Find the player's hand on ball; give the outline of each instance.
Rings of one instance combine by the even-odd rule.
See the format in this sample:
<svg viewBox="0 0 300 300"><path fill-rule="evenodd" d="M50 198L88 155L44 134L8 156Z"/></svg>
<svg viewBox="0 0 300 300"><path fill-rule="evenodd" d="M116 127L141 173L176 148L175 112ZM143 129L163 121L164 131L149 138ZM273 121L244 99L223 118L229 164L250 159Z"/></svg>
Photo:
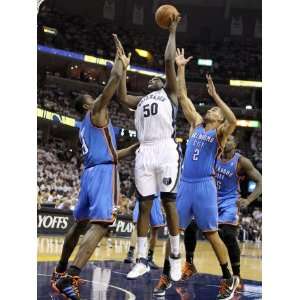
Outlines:
<svg viewBox="0 0 300 300"><path fill-rule="evenodd" d="M206 74L206 78L208 83L207 83L206 87L207 85L207 89L210 96L213 97L217 95L217 93L211 76L212 75Z"/></svg>
<svg viewBox="0 0 300 300"><path fill-rule="evenodd" d="M175 16L172 16L171 18L171 22L169 27L169 31L171 32L175 32L177 28L177 26L181 19L181 16L179 15Z"/></svg>
<svg viewBox="0 0 300 300"><path fill-rule="evenodd" d="M250 203L249 200L244 198L240 198L238 201L238 207L242 209L246 208Z"/></svg>
<svg viewBox="0 0 300 300"><path fill-rule="evenodd" d="M177 66L183 66L187 64L193 57L194 56L191 56L187 58L184 57L184 50L182 47L181 52L179 48L177 48L175 61L176 61Z"/></svg>

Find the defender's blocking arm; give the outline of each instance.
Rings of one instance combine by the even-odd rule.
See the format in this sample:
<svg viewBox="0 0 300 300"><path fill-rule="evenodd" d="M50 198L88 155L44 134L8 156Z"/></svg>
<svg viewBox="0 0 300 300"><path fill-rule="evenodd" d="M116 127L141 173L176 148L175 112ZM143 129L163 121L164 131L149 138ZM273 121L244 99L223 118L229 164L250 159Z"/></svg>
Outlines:
<svg viewBox="0 0 300 300"><path fill-rule="evenodd" d="M178 106L176 94L177 93L176 80L175 62L176 52L176 32L177 26L182 17L178 16L173 20L172 20L171 24L169 28L169 36L164 56L165 63L166 83L166 88L170 94L172 102Z"/></svg>
<svg viewBox="0 0 300 300"><path fill-rule="evenodd" d="M236 127L237 121L236 117L232 111L229 107L220 97L216 91L214 84L210 75L206 75L206 78L208 82L207 87L209 95L212 97L216 104L222 111L225 118L225 122L218 128L218 135L222 144L225 144L227 137L231 134L232 134Z"/></svg>
<svg viewBox="0 0 300 300"><path fill-rule="evenodd" d="M117 37L116 38L116 42L121 52L121 60L123 64L124 68L124 70L122 74L121 80L118 87L117 92L117 98L120 103L125 105L130 108L135 109L136 109L138 103L141 98L142 97L130 95L127 94L126 80L127 76L127 67L129 66L131 57L131 53L129 53L127 57L124 50L124 49L121 43Z"/></svg>
<svg viewBox="0 0 300 300"><path fill-rule="evenodd" d="M177 48L176 63L178 67L178 91L177 89L178 95L178 99L183 111L185 117L189 123L191 127L190 133L197 125L202 124L203 120L201 116L196 110L191 100L187 95L187 91L185 79L185 66L192 58L193 57L185 58L184 57L184 49L180 52L179 48L178 50Z"/></svg>
<svg viewBox="0 0 300 300"><path fill-rule="evenodd" d="M121 58L121 54L122 56L121 50L116 42L116 35L113 35L116 47L116 51L115 62L113 67L108 81L102 92L97 98L93 108L92 114L95 115L101 111L104 108L108 106L116 90L122 75L123 69L123 64Z"/></svg>
<svg viewBox="0 0 300 300"><path fill-rule="evenodd" d="M241 156L239 161L240 167L240 171L248 177L248 178L253 180L256 184L256 186L254 190L247 198L248 199L241 199L239 202L240 207L243 208L247 206L261 195L262 191L262 177L259 171L254 167L252 163L249 159L242 156Z"/></svg>
<svg viewBox="0 0 300 300"><path fill-rule="evenodd" d="M122 159L135 153L136 149L138 148L140 144L138 143L136 143L126 148L118 150L117 151L118 160Z"/></svg>

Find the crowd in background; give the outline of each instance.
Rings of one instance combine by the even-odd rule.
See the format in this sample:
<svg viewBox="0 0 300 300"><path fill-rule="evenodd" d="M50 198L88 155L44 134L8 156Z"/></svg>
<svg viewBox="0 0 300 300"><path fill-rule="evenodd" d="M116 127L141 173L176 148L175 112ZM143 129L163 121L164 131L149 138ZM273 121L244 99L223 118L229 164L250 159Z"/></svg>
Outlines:
<svg viewBox="0 0 300 300"><path fill-rule="evenodd" d="M162 71L164 67L164 52L167 38L163 35L154 35L141 30L133 29L127 30L111 22L101 20L97 23L94 23L82 16L72 16L64 14L64 12L45 7L39 14L38 23L39 27L38 36L38 43L52 47L92 55L109 59L113 59L115 55L115 51L111 36L112 33L118 33L119 37L123 44L125 49L132 52L132 63L136 65L154 68ZM187 40L180 46L185 48L187 54L204 58L213 59L213 66L208 68L202 67L200 69L195 60L187 66L187 76L192 78L196 76L199 77L209 70L216 80L240 79L253 80L261 80L261 44L255 40L249 39L245 41L236 41L226 36L222 42L203 43L191 40ZM147 60L135 54L134 48L141 48L150 51L153 59ZM57 29L57 35L51 35L43 33L43 26L48 26Z"/></svg>
<svg viewBox="0 0 300 300"><path fill-rule="evenodd" d="M158 35L152 35L133 29L127 30L112 23L101 21L95 24L81 16L70 16L54 9L45 8L39 13L38 24L38 43L48 46L110 59L114 59L115 51L111 36L113 32L117 32L127 52L133 52L132 64L153 68L163 71L164 63L163 56L167 37ZM60 209L73 210L77 201L80 183L80 174L83 168L81 154L78 146L71 145L68 140L57 138L43 130L38 129L38 151L37 156L38 162L37 173L38 206L49 205ZM251 40L237 42L225 37L223 42L212 42L205 45L194 41L187 41L182 46L188 55L199 56L213 59L213 67L207 68L197 66L196 61L188 64L187 75L190 79L203 77L208 70L216 80L240 79L261 80L261 46L257 41ZM40 108L78 119L80 117L73 107L74 100L79 93L86 92L79 88L68 92L58 85L53 83L44 83L38 86L37 104ZM119 171L120 180L119 213L130 215L135 202L133 169L134 171L134 157L120 160ZM239 143L239 149L246 157L250 158L258 170L262 171L262 160L261 129L241 130L237 129L236 133ZM246 240L257 241L261 240L261 209L251 208L242 212L240 216L240 240ZM114 98L109 107L111 120L114 126L134 130L134 123L132 113L125 111ZM243 108L251 96L249 90L245 89L239 96L232 95L229 88L227 94L222 95L223 99L232 107ZM193 102L202 105L212 104L206 91L196 90L188 93ZM186 139L188 135L188 125L180 109L177 118L177 135ZM135 54L134 48L143 48L151 52L153 59L148 61ZM48 26L57 29L57 35L48 35L43 32L42 26ZM126 134L118 144L119 148L134 141ZM83 72L77 79L86 82L96 81ZM60 72L54 72L54 76L61 76ZM257 108L262 107L258 103Z"/></svg>

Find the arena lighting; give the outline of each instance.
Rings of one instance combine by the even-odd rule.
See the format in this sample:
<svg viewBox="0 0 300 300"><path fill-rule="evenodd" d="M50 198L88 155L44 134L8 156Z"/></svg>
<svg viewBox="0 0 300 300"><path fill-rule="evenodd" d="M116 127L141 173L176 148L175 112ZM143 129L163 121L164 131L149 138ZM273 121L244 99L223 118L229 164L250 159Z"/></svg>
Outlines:
<svg viewBox="0 0 300 300"><path fill-rule="evenodd" d="M47 46L38 45L38 51L45 53L61 56L72 59L100 65L105 66L111 66L113 65L113 61L106 59L94 57L95 56L85 55L81 54L59 49L47 47ZM136 73L147 76L164 78L165 79L166 77L164 73L154 70L142 67L131 65L128 67L128 71L131 72Z"/></svg>
<svg viewBox="0 0 300 300"><path fill-rule="evenodd" d="M197 65L202 66L212 66L213 62L211 59L200 59L200 57L197 61Z"/></svg>
<svg viewBox="0 0 300 300"><path fill-rule="evenodd" d="M49 27L45 26L43 26L43 29L44 33L45 33L53 35L57 35L57 30L54 28Z"/></svg>
<svg viewBox="0 0 300 300"><path fill-rule="evenodd" d="M149 51L141 49L135 48L135 52L141 57L146 58L148 59L152 57L151 53Z"/></svg>
<svg viewBox="0 0 300 300"><path fill-rule="evenodd" d="M230 86L234 86L247 87L255 87L262 88L262 82L260 81L252 81L236 80L230 80Z"/></svg>
<svg viewBox="0 0 300 300"><path fill-rule="evenodd" d="M261 127L261 123L259 121L253 120L237 120L237 126L242 127L261 128L259 127Z"/></svg>
<svg viewBox="0 0 300 300"><path fill-rule="evenodd" d="M252 106L250 105L246 105L246 107L244 107L248 110L251 110L252 108Z"/></svg>

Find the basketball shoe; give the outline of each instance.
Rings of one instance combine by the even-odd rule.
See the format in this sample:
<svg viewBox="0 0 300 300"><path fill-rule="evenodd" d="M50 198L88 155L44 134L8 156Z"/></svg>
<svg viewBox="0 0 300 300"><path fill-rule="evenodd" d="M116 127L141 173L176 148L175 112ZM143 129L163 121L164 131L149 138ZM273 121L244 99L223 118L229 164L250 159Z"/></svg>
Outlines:
<svg viewBox="0 0 300 300"><path fill-rule="evenodd" d="M170 288L172 285L170 278L163 274L160 277L159 281L155 287L153 291L153 295L156 296L164 296L166 292L166 290Z"/></svg>
<svg viewBox="0 0 300 300"><path fill-rule="evenodd" d="M80 278L79 276L75 276L65 275L66 276L62 276L55 284L54 282L54 287L62 294L66 296L68 299L75 300L80 300L80 294L79 290Z"/></svg>
<svg viewBox="0 0 300 300"><path fill-rule="evenodd" d="M183 280L183 281L188 279L192 277L193 275L197 273L197 269L196 269L195 265L188 262L185 262L184 267L183 265L181 280Z"/></svg>
<svg viewBox="0 0 300 300"><path fill-rule="evenodd" d="M136 260L136 263L133 268L127 275L127 279L135 279L141 276L150 271L150 267L149 267L147 259L143 258L140 258Z"/></svg>
<svg viewBox="0 0 300 300"><path fill-rule="evenodd" d="M220 284L218 296L217 295L217 300L229 300L233 298L234 297L234 293L236 289L239 284L239 278L236 276L234 276L229 279L222 279Z"/></svg>

